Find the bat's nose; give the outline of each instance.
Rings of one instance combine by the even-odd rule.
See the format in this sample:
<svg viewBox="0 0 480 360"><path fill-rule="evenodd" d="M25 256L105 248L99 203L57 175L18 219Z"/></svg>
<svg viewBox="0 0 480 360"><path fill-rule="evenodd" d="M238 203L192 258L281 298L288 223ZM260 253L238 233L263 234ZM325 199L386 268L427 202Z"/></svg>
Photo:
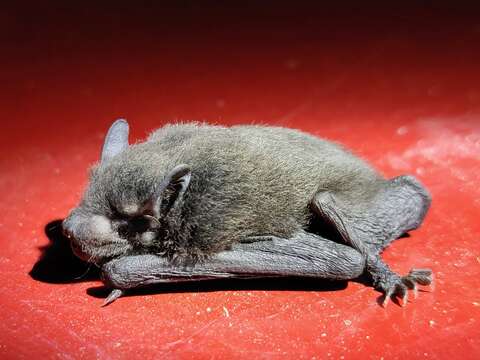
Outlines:
<svg viewBox="0 0 480 360"><path fill-rule="evenodd" d="M73 252L76 256L82 260L84 260L88 259L88 256L83 252L81 247L77 240L70 229L68 225L68 219L65 219L62 223L62 232L65 237L69 239L71 248Z"/></svg>
<svg viewBox="0 0 480 360"><path fill-rule="evenodd" d="M63 235L69 239L72 239L73 237L72 233L62 224L62 231Z"/></svg>
<svg viewBox="0 0 480 360"><path fill-rule="evenodd" d="M73 235L71 229L70 231L71 224L69 224L70 218L69 216L62 221L61 227L63 235L69 239L73 238Z"/></svg>
<svg viewBox="0 0 480 360"><path fill-rule="evenodd" d="M62 226L64 235L69 239L70 245L73 253L79 258L84 261L88 261L91 259L91 255L87 254L86 252L82 250L82 247L78 239L74 237L72 233L68 228Z"/></svg>
<svg viewBox="0 0 480 360"><path fill-rule="evenodd" d="M77 241L73 235L72 231L69 229L68 224L68 219L65 219L62 223L62 232L64 236L70 240L70 245L73 252L76 256L83 260L85 260L85 255L82 251L80 246Z"/></svg>

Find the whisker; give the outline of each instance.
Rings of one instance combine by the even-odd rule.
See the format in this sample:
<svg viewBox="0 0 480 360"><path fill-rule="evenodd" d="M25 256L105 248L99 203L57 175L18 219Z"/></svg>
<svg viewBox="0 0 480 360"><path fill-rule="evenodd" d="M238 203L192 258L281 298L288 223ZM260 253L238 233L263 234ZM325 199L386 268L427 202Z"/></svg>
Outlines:
<svg viewBox="0 0 480 360"><path fill-rule="evenodd" d="M62 224L60 223L59 223L52 225L48 226L48 229L51 230L58 229L56 228L61 227Z"/></svg>
<svg viewBox="0 0 480 360"><path fill-rule="evenodd" d="M74 278L75 280L79 280L85 277L89 271L90 271L91 267L92 264L90 262L85 272L79 276Z"/></svg>

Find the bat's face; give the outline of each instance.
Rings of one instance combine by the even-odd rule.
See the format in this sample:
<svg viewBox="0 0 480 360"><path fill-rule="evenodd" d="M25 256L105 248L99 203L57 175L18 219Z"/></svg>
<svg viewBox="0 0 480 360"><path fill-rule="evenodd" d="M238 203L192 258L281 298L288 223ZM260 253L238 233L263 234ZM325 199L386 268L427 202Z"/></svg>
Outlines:
<svg viewBox="0 0 480 360"><path fill-rule="evenodd" d="M122 229L125 225L103 214L98 214L88 211L85 206L81 205L73 210L63 223L63 229L66 236L70 239L73 252L84 261L100 264L109 259L120 255L130 253L133 249L133 245L129 238L124 235Z"/></svg>
<svg viewBox="0 0 480 360"><path fill-rule="evenodd" d="M100 164L92 170L88 187L79 206L72 210L63 223L63 231L70 240L73 251L80 259L97 264L101 264L109 259L127 254L147 252L161 236L162 231L161 220L181 199L188 186L190 178L190 169L185 165L179 165L165 175L156 177L148 176L143 173L145 168L139 164L128 160L128 124L123 120L118 120L111 127L106 137Z"/></svg>
<svg viewBox="0 0 480 360"><path fill-rule="evenodd" d="M148 207L148 199L139 197L132 184L132 179L124 176L125 172L133 173L135 169L129 171L132 166L126 164L120 168L118 164L101 164L92 170L88 187L81 202L69 215L63 222L64 233L70 238L73 251L80 258L88 262L99 263L106 259L135 251L140 252L148 247L156 237L159 223ZM141 173L137 172L137 176L142 177Z"/></svg>

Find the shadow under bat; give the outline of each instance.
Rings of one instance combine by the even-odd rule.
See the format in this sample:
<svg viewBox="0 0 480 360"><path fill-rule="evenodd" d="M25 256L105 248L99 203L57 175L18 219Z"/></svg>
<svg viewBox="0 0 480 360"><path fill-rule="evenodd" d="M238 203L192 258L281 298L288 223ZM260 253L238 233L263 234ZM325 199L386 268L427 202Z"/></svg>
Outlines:
<svg viewBox="0 0 480 360"><path fill-rule="evenodd" d="M277 278L233 279L206 280L193 282L181 282L155 285L129 290L126 296L137 296L153 294L168 293L202 292L246 290L299 291L336 291L347 288L348 281L336 281L308 278L281 277ZM62 284L100 280L100 271L96 266L86 263L75 256L71 249L69 241L62 233L61 219L50 222L46 225L44 231L50 243L39 248L42 254L29 273L32 278L38 281L54 284ZM89 295L98 298L105 298L111 290L104 286L95 286L86 290ZM354 281L366 283L368 279L360 278Z"/></svg>
<svg viewBox="0 0 480 360"><path fill-rule="evenodd" d="M45 234L49 240L49 244L39 247L41 253L40 257L34 265L29 274L34 280L54 284L64 284L96 280L100 279L100 273L97 267L84 262L74 255L71 249L69 240L62 234L62 220L58 219L47 224L44 229Z"/></svg>

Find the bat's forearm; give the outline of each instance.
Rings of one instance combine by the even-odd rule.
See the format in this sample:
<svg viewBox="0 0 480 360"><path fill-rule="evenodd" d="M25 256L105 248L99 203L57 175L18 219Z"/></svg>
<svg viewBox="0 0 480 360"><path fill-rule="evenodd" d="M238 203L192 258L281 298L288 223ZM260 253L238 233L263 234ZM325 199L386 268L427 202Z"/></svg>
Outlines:
<svg viewBox="0 0 480 360"><path fill-rule="evenodd" d="M186 281L221 278L270 277L292 276L313 277L340 280L356 278L363 273L365 266L365 261L363 256L353 248L324 239L314 235L302 233L291 239L283 239L265 236L265 240L249 243L235 244L231 250L221 252L206 260L191 266L176 266L171 264L164 258L154 255L138 255L115 259L104 265L103 270L103 278L107 286L118 289L127 289L155 283Z"/></svg>

